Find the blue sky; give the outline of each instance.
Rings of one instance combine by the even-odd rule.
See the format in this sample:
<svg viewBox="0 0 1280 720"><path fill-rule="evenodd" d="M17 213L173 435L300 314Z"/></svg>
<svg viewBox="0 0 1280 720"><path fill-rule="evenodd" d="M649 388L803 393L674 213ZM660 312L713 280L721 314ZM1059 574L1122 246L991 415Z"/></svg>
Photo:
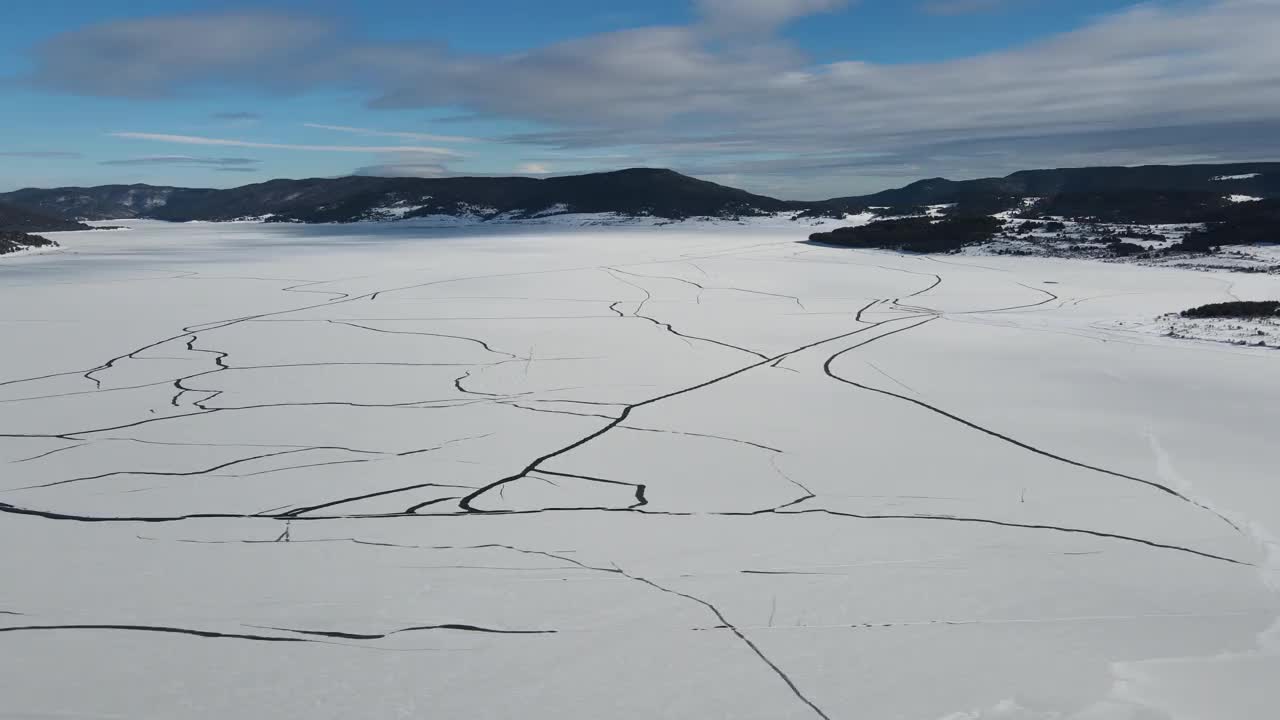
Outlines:
<svg viewBox="0 0 1280 720"><path fill-rule="evenodd" d="M277 0L269 2L48 0L10 8L0 31L0 189L114 182L226 187L274 178L345 175L562 174L640 165L665 167L784 197L824 197L867 192L929 176L974 177L1044 166L1273 159L1280 78L1273 38L1280 35L1280 4L1269 0L1216 0L1136 3L1117 0L657 0L652 2L387 0Z"/></svg>

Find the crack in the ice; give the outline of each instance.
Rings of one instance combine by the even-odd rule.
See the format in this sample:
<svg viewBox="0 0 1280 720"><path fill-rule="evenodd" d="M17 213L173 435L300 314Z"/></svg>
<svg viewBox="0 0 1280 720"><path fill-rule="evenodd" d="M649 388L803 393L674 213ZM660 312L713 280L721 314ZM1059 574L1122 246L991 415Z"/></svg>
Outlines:
<svg viewBox="0 0 1280 720"><path fill-rule="evenodd" d="M629 487L633 488L636 502L627 509L633 509L645 506L648 502L646 495L647 486L645 484L620 481L585 475L553 471L544 469L536 469L535 473L545 475L583 480L600 483Z"/></svg>
<svg viewBox="0 0 1280 720"><path fill-rule="evenodd" d="M334 461L283 467L243 474L217 474L211 476L223 477L246 478L310 468L329 466L334 465L357 464L376 462L376 460L366 459L354 460Z"/></svg>
<svg viewBox="0 0 1280 720"><path fill-rule="evenodd" d="M66 446L33 456L9 462L15 464L28 462L44 458L59 453L92 444L92 442L82 442Z"/></svg>
<svg viewBox="0 0 1280 720"><path fill-rule="evenodd" d="M908 514L864 514L844 512L822 508L774 513L783 516L790 515L821 514L866 520L913 520L936 521L979 524L1021 529L1044 530L1072 534L1079 534L1108 539L1119 540L1136 543L1156 548L1176 551L1237 565L1253 567L1253 563L1177 545L1167 544L1135 537L1095 530L1031 523L1020 523L983 518L948 515Z"/></svg>
<svg viewBox="0 0 1280 720"><path fill-rule="evenodd" d="M163 477L190 477L210 474L225 468L257 460L310 451L307 449L293 449L243 458L220 464L213 467L201 470L181 472L167 471L115 471L96 475L71 478L47 483L15 488L11 490L26 490L46 488L87 481L125 475Z"/></svg>
<svg viewBox="0 0 1280 720"><path fill-rule="evenodd" d="M411 456L436 451L450 446L457 443L473 440L484 439L492 436L496 433L484 433L475 435L452 439L438 445L426 448L397 453L399 457Z"/></svg>
<svg viewBox="0 0 1280 720"><path fill-rule="evenodd" d="M354 502L432 487L459 489L474 489L473 486L437 483L422 483L414 485L383 490L352 497L345 498L315 505L296 509L275 517L290 518L297 518L307 513Z"/></svg>
<svg viewBox="0 0 1280 720"><path fill-rule="evenodd" d="M23 402L53 399L86 395L96 395L102 393L117 392L157 387L170 384L168 380L154 382L138 385L113 388L79 391L47 395L6 399L0 400L0 404L18 403Z"/></svg>
<svg viewBox="0 0 1280 720"><path fill-rule="evenodd" d="M342 325L380 333L402 335L414 335L459 340L477 344L490 353L506 356L510 359L519 359L520 356L504 351L494 349L486 341L475 338L464 336L416 331L397 331L371 327L348 321L338 320L327 320L328 323Z"/></svg>
<svg viewBox="0 0 1280 720"><path fill-rule="evenodd" d="M448 496L425 501L412 506L405 511L405 514L409 515L413 515L417 513L417 511L423 508L454 500L460 500L462 496Z"/></svg>
<svg viewBox="0 0 1280 720"><path fill-rule="evenodd" d="M630 574L615 565L619 573L633 580L649 586L664 593L681 597L704 606L720 621L722 627L729 630L736 636L787 685L793 695L812 710L816 715L824 720L830 720L829 716L812 700L803 693L789 675L772 660L738 627L731 623L719 608L712 603L699 597L669 588L641 576Z"/></svg>
<svg viewBox="0 0 1280 720"><path fill-rule="evenodd" d="M314 294L324 294L337 296L331 300L343 300L351 297L349 294L336 291L308 290L296 289L321 284L325 284L333 282L338 282L341 280L324 280L317 281L307 282L289 287L281 288L281 291L288 292Z"/></svg>
<svg viewBox="0 0 1280 720"><path fill-rule="evenodd" d="M860 520L886 520L971 523L1018 529L1039 530L1082 535L1134 543L1153 548L1180 552L1203 558L1246 567L1255 567L1254 563L1176 545L1161 543L1141 538L1094 530L1048 525L1018 523L981 518L946 515L912 514L890 514L878 515L850 513L821 508L783 512L773 508L753 511L729 512L695 512L657 511L638 508L576 507L572 508L547 508L523 511L471 511L430 515L435 519L456 519L461 520L489 515L527 515L586 512L623 513L663 517L737 517L741 518L782 517L816 514ZM250 515L235 513L197 513L165 517L149 516L120 517L116 516L90 516L24 508L0 502L0 512L10 514L54 520L90 523L134 522L152 524L162 524L204 519L255 519L277 522L281 520L322 521L337 519L412 517L413 513L392 513L377 515L349 515L309 517L288 515ZM404 547L420 547L366 542L352 539L356 543ZM503 547L492 544L472 547ZM403 491L392 490L384 494Z"/></svg>
<svg viewBox="0 0 1280 720"><path fill-rule="evenodd" d="M638 427L633 425L619 425L618 429L652 433L669 434L711 439L746 445L774 453L782 453L783 451L777 448L750 441L718 435L663 429Z"/></svg>
<svg viewBox="0 0 1280 720"><path fill-rule="evenodd" d="M698 340L745 353L764 359L766 356L756 351L722 341L700 336L691 335L675 329L671 324L641 313L644 306L652 296L646 288L622 278L618 278L614 273L644 277L613 268L605 268L606 272L621 282L641 290L646 293L646 300L639 305L631 316L645 320L685 340Z"/></svg>
<svg viewBox="0 0 1280 720"><path fill-rule="evenodd" d="M178 634L207 638L239 639L266 642L281 642L285 643L308 642L304 639L253 634L229 633L163 626L115 624L66 624L64 625L35 625L0 627L0 633L9 632L75 630L112 630Z"/></svg>
<svg viewBox="0 0 1280 720"><path fill-rule="evenodd" d="M524 410L541 413L567 415L572 416L615 420L616 416L588 413L584 413L562 410L554 410L527 406L514 401L502 401L498 404L503 404Z"/></svg>
<svg viewBox="0 0 1280 720"><path fill-rule="evenodd" d="M498 629L459 623L445 623L441 624L416 626L389 631L385 633L360 633L337 631L304 630L280 627L264 626L249 626L261 629L312 636L340 639L363 640L374 640L383 639L399 634L426 631L442 630L507 635L541 635L558 634L557 630L548 629L542 630L516 630Z"/></svg>
<svg viewBox="0 0 1280 720"><path fill-rule="evenodd" d="M634 277L656 279L663 279L675 281L694 286L700 290L698 304L702 304L700 300L702 291L713 290L745 293L784 299L792 301L802 309L808 311L799 297L790 295L729 286L708 286L676 276L653 275L630 272L611 268L611 270Z"/></svg>
<svg viewBox="0 0 1280 720"><path fill-rule="evenodd" d="M823 366L824 373L835 380L857 388L905 401L977 431L1027 451L1071 466L1146 485L1211 513L1239 531L1239 527L1221 514L1201 504L1170 487L1160 483L1075 460L1047 451L981 425L918 399L890 391L865 385L843 377L833 371L832 366L841 356L867 343L861 343L835 353L826 360ZM888 333L884 337L914 329L936 320L936 316Z"/></svg>

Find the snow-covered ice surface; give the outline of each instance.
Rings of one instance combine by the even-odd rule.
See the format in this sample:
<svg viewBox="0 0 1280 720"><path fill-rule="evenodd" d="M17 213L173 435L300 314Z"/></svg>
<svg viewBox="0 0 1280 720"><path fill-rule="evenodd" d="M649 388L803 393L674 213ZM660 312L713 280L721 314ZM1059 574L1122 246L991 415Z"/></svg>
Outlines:
<svg viewBox="0 0 1280 720"><path fill-rule="evenodd" d="M413 226L185 225L133 222L130 232L58 234L65 251L0 260L4 342L0 374L0 718L874 718L878 720L1249 720L1275 717L1279 706L1280 504L1273 431L1280 423L1276 352L1163 337L1125 326L1207 302L1280 296L1280 277L1030 257L922 257L801 245L804 226L429 229Z"/></svg>

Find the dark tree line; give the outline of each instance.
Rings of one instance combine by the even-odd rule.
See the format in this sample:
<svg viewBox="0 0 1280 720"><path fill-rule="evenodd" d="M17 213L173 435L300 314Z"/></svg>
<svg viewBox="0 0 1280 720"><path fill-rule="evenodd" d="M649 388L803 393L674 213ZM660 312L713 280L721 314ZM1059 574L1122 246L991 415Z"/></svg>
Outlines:
<svg viewBox="0 0 1280 720"><path fill-rule="evenodd" d="M1206 252L1222 246L1280 242L1280 199L1240 203L1212 214L1204 219L1209 223L1205 229L1191 233L1175 248L1191 252Z"/></svg>
<svg viewBox="0 0 1280 720"><path fill-rule="evenodd" d="M57 243L40 236L18 232L0 231L0 254L6 254L33 247L50 247L57 246Z"/></svg>
<svg viewBox="0 0 1280 720"><path fill-rule="evenodd" d="M1280 301L1237 301L1204 305L1181 312L1181 316L1188 318L1258 318L1275 317L1280 316Z"/></svg>
<svg viewBox="0 0 1280 720"><path fill-rule="evenodd" d="M938 220L926 217L918 217L881 221L858 227L839 228L830 232L816 233L809 237L812 242L856 248L887 249L919 253L939 253L955 251L965 246L987 242L1003 227L1003 221L987 216L955 217Z"/></svg>

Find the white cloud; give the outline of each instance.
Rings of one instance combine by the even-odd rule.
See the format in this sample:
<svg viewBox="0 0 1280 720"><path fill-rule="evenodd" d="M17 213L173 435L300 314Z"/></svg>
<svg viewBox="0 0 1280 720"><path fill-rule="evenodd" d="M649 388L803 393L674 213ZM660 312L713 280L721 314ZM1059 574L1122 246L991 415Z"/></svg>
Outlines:
<svg viewBox="0 0 1280 720"><path fill-rule="evenodd" d="M110 136L122 138L191 145L239 147L265 149L295 150L300 151L359 153L407 153L431 155L445 157L462 157L458 152L444 148L417 146L359 146L337 145L314 145L258 142L184 135L131 132L111 132Z"/></svg>
<svg viewBox="0 0 1280 720"><path fill-rule="evenodd" d="M520 174L539 175L548 174L552 172L551 168L548 164L535 162L527 162L518 165L514 171Z"/></svg>
<svg viewBox="0 0 1280 720"><path fill-rule="evenodd" d="M647 165L740 166L748 160L795 166L829 166L821 154L835 152L859 165L876 156L893 158L892 167L937 174L950 167L966 175L989 174L1010 162L1007 147L1036 148L1017 164L1066 164L1078 158L1124 155L1135 160L1178 157L1222 158L1251 144L1259 155L1270 146L1280 113L1280 3L1275 0L1215 0L1148 2L1095 20L1080 29L1019 47L944 62L879 64L857 58L817 65L772 32L788 20L842 6L833 0L698 0L699 20L687 26L647 27L589 36L509 54L463 54L430 44L361 42L348 35L330 35L325 24L270 16L270 35L282 38L271 46L259 30L239 39L240 16L216 16L213 24L172 19L95 25L45 42L37 55L34 81L59 90L148 97L213 83L276 92L338 87L365 91L373 108L460 108L479 117L513 118L548 128L507 140L576 153L586 149L622 152ZM240 147L443 153L442 148L304 146L235 142ZM197 37L192 50L167 33L226 35L229 50ZM1128 145L1099 153L1093 146L1110 134ZM836 169L814 169L833 186ZM387 132L329 125L352 134ZM1222 129L1251 128L1248 138ZM178 142L234 144L216 139ZM1185 130L1175 135L1151 131L1175 128ZM297 24L301 40L286 32Z"/></svg>
<svg viewBox="0 0 1280 720"><path fill-rule="evenodd" d="M266 13L229 13L221 14L157 17L112 21L61 34L38 45L35 51L36 68L33 79L37 84L82 94L112 97L156 97L169 95L193 82L234 80L253 83L277 75L263 68L277 67L317 51L334 38L334 24L313 18Z"/></svg>

